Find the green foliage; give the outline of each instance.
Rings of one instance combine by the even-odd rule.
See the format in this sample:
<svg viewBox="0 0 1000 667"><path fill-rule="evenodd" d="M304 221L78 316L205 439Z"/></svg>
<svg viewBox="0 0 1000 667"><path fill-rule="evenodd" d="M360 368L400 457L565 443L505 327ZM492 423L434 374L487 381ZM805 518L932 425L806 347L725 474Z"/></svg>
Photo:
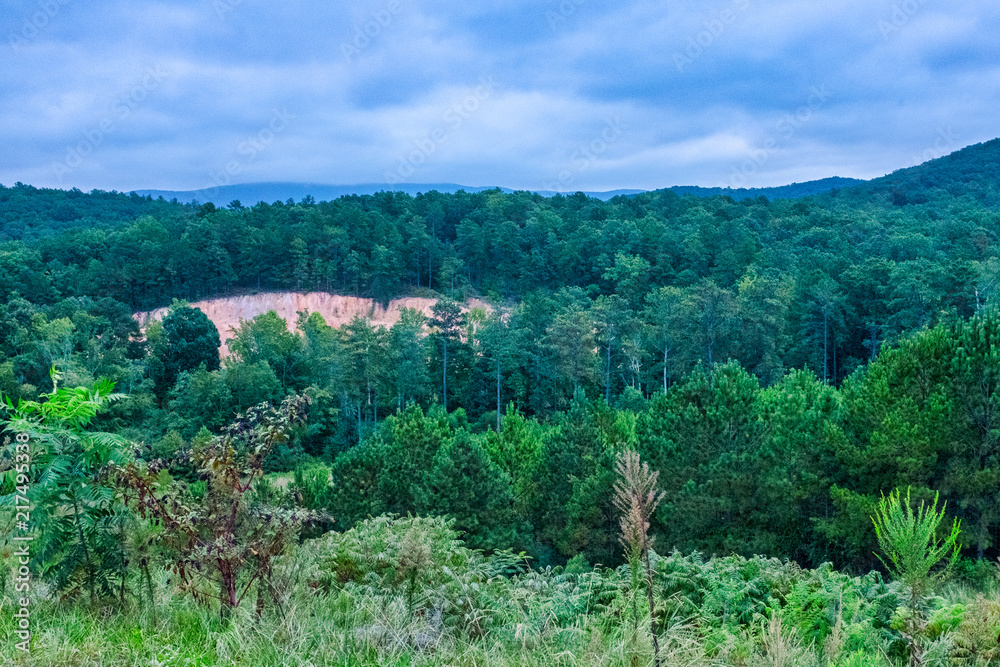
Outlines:
<svg viewBox="0 0 1000 667"><path fill-rule="evenodd" d="M994 599L990 599L980 594L965 604L958 628L955 634L955 663L959 665L990 665L1000 663L1000 604Z"/></svg>
<svg viewBox="0 0 1000 667"><path fill-rule="evenodd" d="M92 429L91 422L110 402L122 399L121 395L113 393L114 383L103 378L89 387L59 388L60 375L52 369L53 391L43 394L40 401L21 400L15 405L7 396L6 407L10 414L6 430L12 434L26 434L31 448L31 470L27 466L13 467L5 473L1 487L9 490L0 503L13 508L17 494L27 497L32 507L30 524L39 539L30 564L61 594L71 597L87 594L92 605L100 599L117 598L123 604L129 577L124 539L130 520L119 495L106 477L107 467L125 463L131 456L122 437ZM5 444L13 461L14 442Z"/></svg>
<svg viewBox="0 0 1000 667"><path fill-rule="evenodd" d="M895 577L911 588L913 598L922 597L932 590L935 583L943 579L959 557L960 521L955 518L950 533L944 538L938 537L937 531L945 515L945 505L938 511L937 506L937 495L929 506L922 501L915 511L911 502L909 488L904 499L896 489L880 502L872 519L881 550L888 560L882 561ZM944 559L945 567L936 571L933 569Z"/></svg>
<svg viewBox="0 0 1000 667"><path fill-rule="evenodd" d="M287 439L291 430L303 422L308 402L307 397L291 396L276 409L264 403L245 412L219 436L200 443L190 453L191 461L208 482L204 494L198 499L182 484L178 485L158 460L144 466L132 463L116 469L119 482L130 491L130 500L143 517L149 516L161 521L165 529L160 538L171 559L171 568L181 580L181 586L198 601L219 600L223 620L227 620L255 585L258 592L258 615L262 609L265 589L271 588L272 599L278 604L271 581L271 560L285 550L305 521L313 518L311 513L253 502L252 490L263 473L264 462L278 443Z"/></svg>
<svg viewBox="0 0 1000 667"><path fill-rule="evenodd" d="M666 190L600 201L580 195L547 198L524 192L394 194L216 208L110 194L0 187L0 388L7 395L34 401L50 389L48 371L54 364L73 385L108 376L125 396L99 417L99 429L156 447L146 457L177 451L205 427L217 434L240 409L300 392L312 397L308 427L274 448L264 469L289 471L310 456L323 459L335 480L329 503L343 530L370 514L445 511L468 517L469 494L478 493L500 525L463 518L474 544L504 547L486 534L516 535L516 544L547 565L581 555L593 563L620 564L610 492L616 452L632 446L658 471L667 496L650 529L663 548L787 557L812 566L828 560L857 573L879 566L871 514L883 490L909 485L921 499L937 489L963 527L964 557L981 562L996 555L1000 524L1000 430L998 277L995 163L998 141L884 179L811 198L770 200L735 192L696 197ZM362 317L335 329L314 312L287 323L267 312L237 326L225 365L218 363L217 331L198 310L176 303L163 321L145 324L144 338L132 313L190 299L292 289L388 299L418 295L438 300L429 318L412 308L389 329ZM408 405L428 415L446 405L437 433L420 433ZM195 479L189 463L177 458L168 465L175 479ZM480 451L504 473L488 483ZM454 489L431 479L446 472L464 480ZM383 460L402 466L397 475L387 474Z"/></svg>
<svg viewBox="0 0 1000 667"><path fill-rule="evenodd" d="M414 507L421 513L454 517L456 527L465 534L465 541L473 548L507 548L520 546L514 523L512 482L509 476L495 465L483 449L466 434L461 434L444 444L436 454L415 497Z"/></svg>
<svg viewBox="0 0 1000 667"><path fill-rule="evenodd" d="M302 339L288 330L288 324L273 310L247 321L242 321L233 332L235 336L226 342L234 357L248 367L243 370L260 376L266 366L272 371L280 385L300 390L302 387L300 377L305 374L301 352ZM277 391L276 383L268 382L263 390Z"/></svg>
<svg viewBox="0 0 1000 667"><path fill-rule="evenodd" d="M332 500L329 507L341 526L348 527L357 521L386 512L411 512L452 516L470 544L480 548L498 548L509 547L518 543L512 480L506 472L495 464L481 445L464 430L456 432L441 411L431 411L426 416L420 408L414 406L384 422L378 435L338 457L332 467Z"/></svg>
<svg viewBox="0 0 1000 667"><path fill-rule="evenodd" d="M332 500L331 495L332 490L330 469L327 465L318 462L298 465L294 472L293 492L301 498L300 502L303 507L312 510L324 510L328 508Z"/></svg>
<svg viewBox="0 0 1000 667"><path fill-rule="evenodd" d="M162 322L162 332L153 347L149 362L149 374L153 378L157 393L162 396L174 385L181 373L193 370L204 364L205 371L214 371L219 368L220 362L218 350L220 343L219 333L215 326L202 311L176 302Z"/></svg>
<svg viewBox="0 0 1000 667"><path fill-rule="evenodd" d="M330 578L323 584L327 589L350 582L358 583L370 580L369 575L376 575L379 587L405 587L411 590L419 584L421 589L444 583L445 567L455 568L465 566L475 554L463 548L458 533L453 527L455 521L439 517L412 517L400 518L389 514L359 522L352 530L338 534L332 533L322 539L322 549L329 554L321 565L329 570Z"/></svg>
<svg viewBox="0 0 1000 667"><path fill-rule="evenodd" d="M49 630L36 636L31 659L47 665L70 644L78 660L98 659L110 667L166 660L189 664L249 664L268 665L337 663L362 665L421 664L558 665L571 661L577 665L652 664L650 643L630 640L632 579L628 567L591 569L577 561L569 568L532 568L522 555L503 551L488 556L463 544L450 518L381 516L363 521L344 533L328 533L274 558L272 580L284 613L237 608L226 625L209 608L194 605L165 580L171 574L153 569L150 589L159 603L156 622L150 616L129 611L100 615L83 614L76 608L39 599L32 613ZM661 557L651 553L656 570L658 637L663 664L831 665L898 666L905 655L901 634L889 625L905 606L902 584L884 582L878 572L855 578L825 565L813 571L776 558L708 557L675 553ZM947 598L930 598L929 646L923 664L988 665L997 662L996 638L1000 625L996 597L954 592ZM0 637L14 628L9 616L0 618Z"/></svg>
<svg viewBox="0 0 1000 667"><path fill-rule="evenodd" d="M959 557L959 542L960 527L958 519L954 519L950 533L942 539L936 534L945 514L945 507L937 510L938 495L929 507L923 500L915 511L911 502L909 488L904 499L896 488L887 498L883 496L872 518L880 548L889 560L882 560L897 579L905 584L910 590L908 604L898 610L892 626L901 632L908 642L911 667L920 664L929 644L947 628L949 621L940 614L929 620L926 607L926 597L937 583L943 579ZM944 567L934 572L941 560L945 560Z"/></svg>

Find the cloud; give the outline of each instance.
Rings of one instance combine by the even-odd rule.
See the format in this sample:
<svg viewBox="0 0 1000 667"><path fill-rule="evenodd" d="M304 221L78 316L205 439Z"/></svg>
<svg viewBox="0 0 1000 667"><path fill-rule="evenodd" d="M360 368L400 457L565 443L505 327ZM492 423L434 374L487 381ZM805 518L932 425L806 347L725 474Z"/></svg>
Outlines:
<svg viewBox="0 0 1000 667"><path fill-rule="evenodd" d="M579 189L652 188L678 184L727 185L738 175L747 185L762 186L834 175L878 177L943 148L952 150L997 136L1000 7L983 0L944 5L923 0L846 0L832 4L799 0L627 0L613 4L582 0L499 0L490 4L418 0L308 1L204 0L84 3L77 0L10 0L0 21L0 138L5 148L0 165L0 182L89 189L200 188L223 172L236 183L254 180L341 183L382 182L393 176L415 182L444 182L536 188L555 182ZM488 96L475 95L484 77L496 83ZM279 132L271 129L275 113L289 116ZM817 105L815 89L828 91Z"/></svg>

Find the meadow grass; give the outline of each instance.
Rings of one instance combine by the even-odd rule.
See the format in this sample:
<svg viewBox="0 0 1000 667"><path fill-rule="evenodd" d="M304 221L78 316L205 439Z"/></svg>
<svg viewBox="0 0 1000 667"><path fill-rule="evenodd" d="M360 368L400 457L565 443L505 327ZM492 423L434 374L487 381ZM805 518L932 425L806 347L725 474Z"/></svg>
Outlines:
<svg viewBox="0 0 1000 667"><path fill-rule="evenodd" d="M221 620L218 605L198 604L177 588L168 571L155 573L153 602L131 598L124 609L42 597L32 603L32 641L30 654L17 650L11 591L0 599L0 664L4 667L188 667L246 665L254 667L389 666L436 666L501 667L524 665L579 667L647 667L654 662L645 590L631 590L627 567L597 570L521 569L511 575L512 556L488 556L466 549L442 520L379 518L342 534L332 533L308 542L278 561L274 571L282 609L268 603L258 619L252 599L240 606L227 624ZM891 623L906 590L875 575L853 578L826 567L808 571L775 559L710 558L675 553L654 558L661 665L685 667L892 667L905 664L905 650ZM999 665L1000 592L992 578L979 587L949 582L933 597L923 665ZM404 568L416 548L426 555L418 575Z"/></svg>

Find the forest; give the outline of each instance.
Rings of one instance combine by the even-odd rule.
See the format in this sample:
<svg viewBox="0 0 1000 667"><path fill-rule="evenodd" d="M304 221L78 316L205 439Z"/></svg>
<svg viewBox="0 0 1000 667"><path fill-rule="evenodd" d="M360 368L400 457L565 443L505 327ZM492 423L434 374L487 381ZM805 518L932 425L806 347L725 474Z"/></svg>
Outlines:
<svg viewBox="0 0 1000 667"><path fill-rule="evenodd" d="M994 664L1000 605L996 600L1000 527L1000 139L871 181L793 200L651 192L602 201L582 195L545 197L524 192L395 193L217 207L116 193L0 186L0 383L6 439L0 454L0 520L8 536L20 497L30 496L36 539L30 567L54 595L39 603L64 635L45 638L44 657L11 664L95 664L127 645L131 664L557 664L563 654L582 664ZM384 303L409 295L435 298L431 316L409 309L389 328L360 319L332 328L317 314L301 313L291 326L271 311L221 333L190 301L290 289L362 296ZM928 544L924 569L896 553L906 520ZM98 630L93 609L143 610L119 631ZM0 535L0 563L15 570L16 544ZM134 313L162 307L169 314L141 330ZM76 658L65 651L88 634L98 637ZM6 601L0 631L13 638L16 630ZM30 448L34 473L18 468ZM189 632L173 649L166 636ZM13 600L8 577L0 597Z"/></svg>

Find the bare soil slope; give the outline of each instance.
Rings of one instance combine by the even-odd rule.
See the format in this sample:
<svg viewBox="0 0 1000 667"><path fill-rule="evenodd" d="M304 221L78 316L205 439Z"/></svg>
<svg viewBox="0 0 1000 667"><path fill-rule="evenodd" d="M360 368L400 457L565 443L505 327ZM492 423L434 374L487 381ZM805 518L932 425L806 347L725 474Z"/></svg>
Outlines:
<svg viewBox="0 0 1000 667"><path fill-rule="evenodd" d="M232 332L240 323L272 310L285 320L290 330L294 329L298 311L318 312L330 326L339 327L350 322L356 315L367 320L374 326L390 327L399 320L401 309L406 308L416 309L429 317L436 299L412 297L392 300L386 309L372 299L338 295L321 292L274 292L212 299L189 303L205 313L218 329L222 340L220 351L223 356L228 355L227 340L232 338ZM168 311L167 307L138 313L133 314L143 329L150 321L162 319ZM478 307L489 310L489 306L483 301L472 299L463 304L465 310Z"/></svg>

